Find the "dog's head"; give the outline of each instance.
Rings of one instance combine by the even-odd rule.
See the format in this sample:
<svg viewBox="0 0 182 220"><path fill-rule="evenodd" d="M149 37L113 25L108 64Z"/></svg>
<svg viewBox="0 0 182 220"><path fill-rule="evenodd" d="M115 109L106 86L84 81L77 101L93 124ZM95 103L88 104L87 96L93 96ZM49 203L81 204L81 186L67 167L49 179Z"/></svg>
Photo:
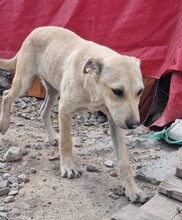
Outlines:
<svg viewBox="0 0 182 220"><path fill-rule="evenodd" d="M139 109L138 111L139 100L144 88L140 66L140 60L136 58L126 56L116 55L111 57L103 59L101 58L90 58L86 63L83 70L84 73L88 73L94 78L97 87L97 91L99 91L99 95L103 97L105 104L109 111L116 125L124 129L131 129L136 128L139 124L140 119L139 116Z"/></svg>

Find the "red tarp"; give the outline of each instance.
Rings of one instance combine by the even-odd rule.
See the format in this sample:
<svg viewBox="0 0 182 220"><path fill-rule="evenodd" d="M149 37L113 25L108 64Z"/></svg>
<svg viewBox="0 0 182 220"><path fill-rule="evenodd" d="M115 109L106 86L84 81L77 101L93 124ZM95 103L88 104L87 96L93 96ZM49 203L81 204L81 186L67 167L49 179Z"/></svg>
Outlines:
<svg viewBox="0 0 182 220"><path fill-rule="evenodd" d="M138 57L142 60L142 75L158 79L163 75L169 72L173 72L170 86L169 103L162 117L154 124L158 126L162 126L178 117L182 117L182 89L182 79L181 75L182 67L182 0L159 0L155 1L137 0L58 0L37 0L20 0L16 1L8 0L0 0L1 17L0 18L0 57L7 58L13 57L19 49L23 41L30 32L35 28L39 26L55 25L65 27L77 33L82 37L107 46L123 54L132 55Z"/></svg>

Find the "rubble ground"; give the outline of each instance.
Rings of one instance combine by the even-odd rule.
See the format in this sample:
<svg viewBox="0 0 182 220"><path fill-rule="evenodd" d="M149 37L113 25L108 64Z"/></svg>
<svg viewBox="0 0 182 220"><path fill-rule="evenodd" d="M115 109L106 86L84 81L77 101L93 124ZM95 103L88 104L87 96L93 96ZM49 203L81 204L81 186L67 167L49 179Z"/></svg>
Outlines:
<svg viewBox="0 0 182 220"><path fill-rule="evenodd" d="M49 145L39 112L40 107L43 101L35 98L25 97L16 99L13 105L10 128L5 135L0 135L0 219L17 220L100 220L110 219L113 214L130 202L123 195L119 178L116 171L116 162L109 132L108 125L103 115L87 113L81 114L73 117L73 128L72 133L74 144L73 152L75 161L80 170L82 170L82 176L77 179L67 179L61 178L59 166L59 156L58 147ZM150 132L147 127L141 126L138 129L127 132L127 143L129 151L130 159L134 175L144 166L159 159L168 152L177 150L174 146L170 146L161 141L155 140L148 140L147 136ZM157 184L136 180L137 184L151 197L156 193ZM56 131L58 131L57 114L57 106L53 110L51 120ZM13 153L7 150L20 153L14 162L11 156Z"/></svg>

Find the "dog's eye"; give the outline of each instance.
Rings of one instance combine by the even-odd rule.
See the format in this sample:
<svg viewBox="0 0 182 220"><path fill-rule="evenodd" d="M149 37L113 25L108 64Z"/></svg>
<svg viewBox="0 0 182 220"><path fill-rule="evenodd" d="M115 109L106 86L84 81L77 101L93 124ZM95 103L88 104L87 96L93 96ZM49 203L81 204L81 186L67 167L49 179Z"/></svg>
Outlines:
<svg viewBox="0 0 182 220"><path fill-rule="evenodd" d="M123 90L117 89L112 89L113 92L116 96L123 97L124 93Z"/></svg>
<svg viewBox="0 0 182 220"><path fill-rule="evenodd" d="M139 96L142 94L143 90L144 89L140 89L137 94Z"/></svg>

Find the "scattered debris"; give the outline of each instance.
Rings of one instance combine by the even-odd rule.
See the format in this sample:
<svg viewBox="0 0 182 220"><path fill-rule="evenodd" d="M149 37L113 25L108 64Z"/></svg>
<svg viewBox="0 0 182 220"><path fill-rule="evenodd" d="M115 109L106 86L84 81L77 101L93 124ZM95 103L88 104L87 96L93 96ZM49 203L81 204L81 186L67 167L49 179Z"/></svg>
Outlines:
<svg viewBox="0 0 182 220"><path fill-rule="evenodd" d="M0 218L17 220L40 219L56 219L61 216L66 219L68 215L70 219L84 219L94 219L97 214L97 219L103 219L103 215L106 219L110 219L114 212L129 203L127 199L123 194L119 174L115 168L114 160L110 159L114 157L114 151L110 136L109 125L104 115L96 113L80 114L73 117L73 124L72 135L74 139L74 148L73 146L74 159L79 170L87 169L80 178L73 180L68 180L61 177L60 172L59 150L57 146L53 146L48 142L45 130L40 117L39 110L43 101L35 98L25 97L21 98L17 98L13 104L11 122L10 128L0 141L0 180ZM174 148L166 147L164 143L157 140L146 140L149 130L142 126L137 129L127 132L127 143L130 155L131 166L134 173L138 172L151 163L156 161L167 152L171 152ZM21 159L17 161L9 161L2 157L7 153L7 150L14 146L21 149ZM157 185L154 185L149 179L148 183L143 181L136 181L140 188L144 189L148 194L156 193ZM58 113L57 106L52 110L51 120L54 128L58 132ZM81 210L87 210L84 214ZM43 212L47 216L41 216Z"/></svg>

